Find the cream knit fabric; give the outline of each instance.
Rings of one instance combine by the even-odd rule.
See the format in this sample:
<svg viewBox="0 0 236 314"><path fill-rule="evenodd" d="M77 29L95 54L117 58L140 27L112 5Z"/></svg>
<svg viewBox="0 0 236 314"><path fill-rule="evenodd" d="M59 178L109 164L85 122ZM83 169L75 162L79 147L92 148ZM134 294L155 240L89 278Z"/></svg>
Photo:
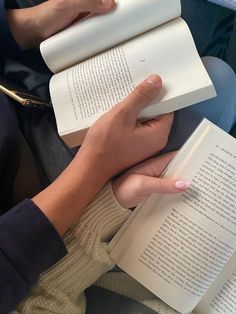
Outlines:
<svg viewBox="0 0 236 314"><path fill-rule="evenodd" d="M46 314L50 313L61 314L84 314L86 309L86 301L84 293L85 289L97 281L97 285L137 300L157 311L161 314L169 314L176 313L129 276L123 273L109 273L100 277L115 266L114 265L108 254L108 247L107 242L117 231L125 220L129 217L130 211L121 207L116 200L109 184L102 190L84 212L79 222L75 223L65 236L64 240L68 250L68 255L42 275L37 285L32 288L30 296L21 303L17 309L18 313L31 314Z"/></svg>

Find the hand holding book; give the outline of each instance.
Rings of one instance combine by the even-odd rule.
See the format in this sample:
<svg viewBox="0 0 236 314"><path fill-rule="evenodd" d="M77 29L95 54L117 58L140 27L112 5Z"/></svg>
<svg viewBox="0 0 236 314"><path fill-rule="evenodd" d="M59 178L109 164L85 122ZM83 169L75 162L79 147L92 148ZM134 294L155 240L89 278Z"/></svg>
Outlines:
<svg viewBox="0 0 236 314"><path fill-rule="evenodd" d="M140 111L144 108L159 94L162 83L160 77L156 75L152 75L136 87L132 93L125 99L119 103L110 111L101 117L90 129L79 152L71 163L54 183L32 199L35 203L44 213L53 224L60 234L64 234L74 220L78 218L82 210L104 185L109 180L114 176L135 164L156 154L166 145L173 120L173 114L164 115L154 120L142 124L136 120Z"/></svg>
<svg viewBox="0 0 236 314"><path fill-rule="evenodd" d="M160 77L156 75L151 75L134 89L125 99L120 102L111 110L98 119L95 123L89 130L80 149L80 156L89 150L93 152L93 158L106 175L108 180L116 174L131 166L156 154L166 146L173 120L173 113L160 116L158 118L142 123L137 120L141 110L148 106L158 95L160 92L162 84Z"/></svg>
<svg viewBox="0 0 236 314"><path fill-rule="evenodd" d="M170 180L176 179L180 177L191 180L191 187L182 194L165 195L153 194L142 205L138 206L110 243L111 252L110 256L117 262L118 266L125 271L153 293L180 313L186 314L192 311L196 314L235 313L236 306L235 297L236 275L235 263L236 259L236 241L236 213L235 208L236 186L235 182L236 174L235 160L236 156L236 150L235 139L207 120L204 120L181 149L166 169L163 177Z"/></svg>
<svg viewBox="0 0 236 314"><path fill-rule="evenodd" d="M139 117L142 121L154 118L158 115L169 113L215 96L215 91L211 81L199 57L189 29L184 21L180 18L181 10L181 0L151 0L147 1L139 0L116 0L116 9L108 14L101 15L97 14L91 18L86 18L74 24L41 43L40 48L43 59L51 71L55 73L50 82L50 92L54 109L59 134L68 145L72 147L81 144L88 129L102 114L108 111L130 93L138 84L152 73L158 73L162 78L164 86L160 95L150 106L141 112Z"/></svg>
<svg viewBox="0 0 236 314"><path fill-rule="evenodd" d="M13 35L16 41L21 48L26 49L39 46L40 42L44 40L68 26L73 22L83 17L87 12L98 13L100 14L112 10L115 4L115 0L69 0L71 1L63 0L58 1L56 0L50 0L33 7L22 9L7 10L7 15L8 21Z"/></svg>

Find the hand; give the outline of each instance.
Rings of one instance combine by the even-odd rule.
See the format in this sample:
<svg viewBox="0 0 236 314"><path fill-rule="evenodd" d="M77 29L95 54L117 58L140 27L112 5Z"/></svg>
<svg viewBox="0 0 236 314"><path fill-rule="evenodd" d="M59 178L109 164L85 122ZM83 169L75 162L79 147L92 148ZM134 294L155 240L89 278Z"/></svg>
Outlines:
<svg viewBox="0 0 236 314"><path fill-rule="evenodd" d="M68 26L73 22L84 16L84 13L104 13L109 11L114 8L115 4L114 0L49 0L41 4L30 8L9 10L7 12L7 16L10 28L15 39L21 48L30 48L38 46L42 41Z"/></svg>
<svg viewBox="0 0 236 314"><path fill-rule="evenodd" d="M64 234L76 218L80 216L81 212L105 184L109 180L115 175L127 168L157 153L166 145L173 120L173 114L164 115L153 120L142 124L136 120L140 111L151 103L158 94L161 88L162 83L160 78L156 75L152 75L135 88L131 94L117 105L109 112L102 116L90 129L87 134L83 144L75 158L55 182L39 194L33 198L33 200L53 224L60 234Z"/></svg>
<svg viewBox="0 0 236 314"><path fill-rule="evenodd" d="M131 208L139 204L147 199L151 194L155 193L166 194L170 194L183 192L190 186L190 182L185 180L173 180L166 178L159 178L159 177L163 171L170 162L175 155L175 152L172 152L153 159L148 160L132 168L124 174L118 178L114 180L112 184L115 197L122 207L127 208Z"/></svg>
<svg viewBox="0 0 236 314"><path fill-rule="evenodd" d="M164 148L167 143L173 119L173 114L165 114L145 123L140 123L137 119L141 110L148 106L155 98L160 91L162 83L160 77L156 75L151 75L133 90L133 92L110 111L101 117L90 129L80 150L79 156L86 154L90 156L90 160L102 174L104 179L108 180L115 175L133 165L154 155Z"/></svg>

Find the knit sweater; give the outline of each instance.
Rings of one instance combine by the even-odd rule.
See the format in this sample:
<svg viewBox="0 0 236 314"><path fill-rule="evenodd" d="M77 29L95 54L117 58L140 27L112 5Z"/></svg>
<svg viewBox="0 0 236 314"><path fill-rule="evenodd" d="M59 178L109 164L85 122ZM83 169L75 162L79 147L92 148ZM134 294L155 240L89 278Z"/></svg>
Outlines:
<svg viewBox="0 0 236 314"><path fill-rule="evenodd" d="M25 314L49 313L62 314L84 314L86 309L86 299L84 294L84 290L96 282L96 285L134 299L148 306L160 314L172 314L176 313L128 275L122 272L114 273L106 273L114 267L114 263L109 256L108 247L108 242L121 226L130 214L130 210L122 208L116 200L112 192L111 186L109 183L88 206L82 215L81 219L74 224L64 237L65 244L69 254L42 275L38 283L33 287L29 296L17 308L18 313Z"/></svg>

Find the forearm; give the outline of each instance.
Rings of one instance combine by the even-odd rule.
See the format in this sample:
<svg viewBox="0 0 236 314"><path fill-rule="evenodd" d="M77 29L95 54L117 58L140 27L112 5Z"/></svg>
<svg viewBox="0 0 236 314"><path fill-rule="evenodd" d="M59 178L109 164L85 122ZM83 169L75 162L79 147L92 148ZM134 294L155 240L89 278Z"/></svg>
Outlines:
<svg viewBox="0 0 236 314"><path fill-rule="evenodd" d="M81 13L91 12L98 13L104 13L112 9L115 3L111 0L106 3L104 1L96 0L49 0L36 6L30 8L10 10L7 11L7 17L13 36L21 48L25 49L39 46L40 42L44 40L68 26L80 17Z"/></svg>
<svg viewBox="0 0 236 314"><path fill-rule="evenodd" d="M58 5L58 3L64 3L59 1L52 0L44 2L40 6L40 11L37 5L29 8L8 10L6 12L6 16L12 33L16 41L21 48L25 49L39 46L40 42L51 36L53 34L58 30L57 26L60 22L62 14L64 8L62 5ZM58 14L58 22L55 23L56 19L55 18ZM50 21L54 21L54 23L50 23ZM71 14L74 14L74 10ZM69 20L70 22L70 15Z"/></svg>
<svg viewBox="0 0 236 314"><path fill-rule="evenodd" d="M77 219L79 218L83 210L86 206L103 187L108 179L109 179L100 168L96 161L96 157L92 157L90 154L79 152L71 163L55 182L46 189L33 198L34 203L38 206L51 222L60 234L63 235L66 231L73 223Z"/></svg>
<svg viewBox="0 0 236 314"><path fill-rule="evenodd" d="M30 47L35 46L40 43L40 35L35 26L35 24L37 17L34 17L34 8L28 8L26 9L16 9L8 10L6 11L6 15L11 31L12 34L15 40L22 49L25 49Z"/></svg>

